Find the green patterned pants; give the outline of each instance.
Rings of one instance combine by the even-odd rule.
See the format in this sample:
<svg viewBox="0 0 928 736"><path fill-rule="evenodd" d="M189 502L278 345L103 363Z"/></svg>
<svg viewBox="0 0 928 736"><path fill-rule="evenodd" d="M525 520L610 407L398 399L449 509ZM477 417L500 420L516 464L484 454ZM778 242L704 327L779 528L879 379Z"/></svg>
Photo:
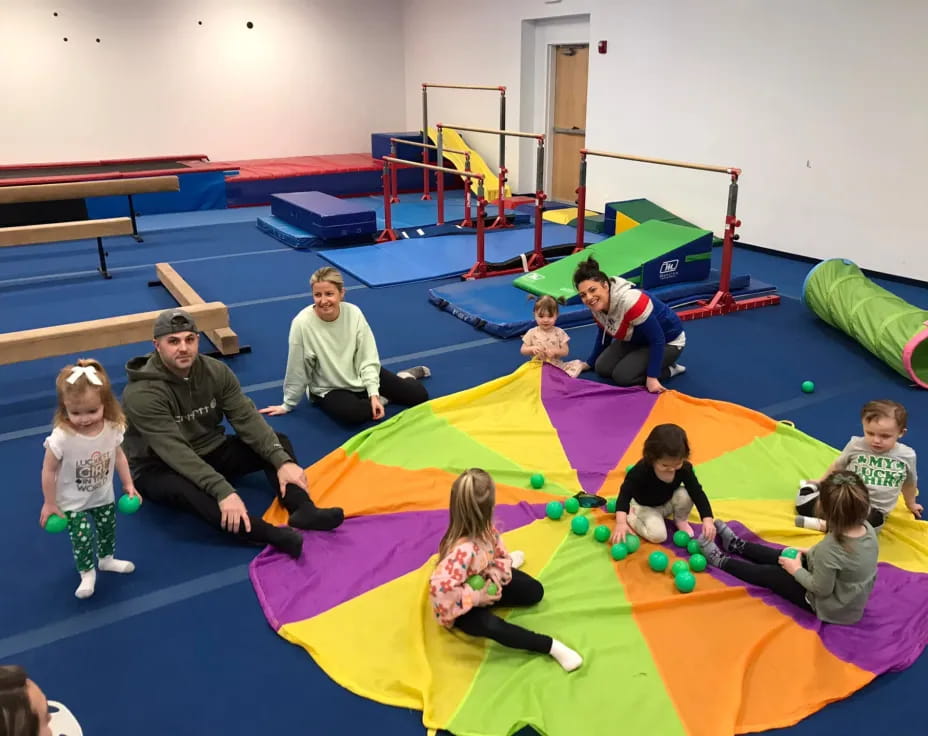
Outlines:
<svg viewBox="0 0 928 736"><path fill-rule="evenodd" d="M90 571L95 565L96 560L95 549L95 540L99 557L112 556L115 552L115 529L116 523L115 504L111 503L84 511L64 511L67 522L76 565L79 572Z"/></svg>

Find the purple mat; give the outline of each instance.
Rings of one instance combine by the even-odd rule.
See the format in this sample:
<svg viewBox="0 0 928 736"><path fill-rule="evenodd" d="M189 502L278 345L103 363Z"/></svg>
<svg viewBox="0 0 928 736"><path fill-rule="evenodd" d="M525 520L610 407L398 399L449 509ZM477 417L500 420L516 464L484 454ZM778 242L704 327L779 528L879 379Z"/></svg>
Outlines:
<svg viewBox="0 0 928 736"><path fill-rule="evenodd" d="M303 555L296 560L268 546L250 565L250 576L267 619L275 631L285 624L310 618L420 567L436 552L441 538L448 526L448 510L441 509L349 518L334 532L301 532L304 537ZM511 531L544 517L544 507L523 502L516 505L501 505L496 507L497 526L501 532Z"/></svg>

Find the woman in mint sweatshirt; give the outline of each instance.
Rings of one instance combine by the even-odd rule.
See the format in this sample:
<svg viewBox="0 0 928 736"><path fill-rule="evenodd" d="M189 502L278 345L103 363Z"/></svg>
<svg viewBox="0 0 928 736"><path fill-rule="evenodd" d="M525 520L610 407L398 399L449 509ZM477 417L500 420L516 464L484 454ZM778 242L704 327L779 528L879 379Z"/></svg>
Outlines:
<svg viewBox="0 0 928 736"><path fill-rule="evenodd" d="M431 374L426 366L416 366L395 374L381 366L374 336L361 310L355 305L344 301L344 281L340 271L331 267L323 267L315 272L310 279L314 304L303 309L292 321L289 336L289 351L284 384L283 404L262 409L261 414L278 415L287 413L296 407L304 394L337 421L347 424L357 424L383 418L385 405L390 401L405 406L413 406L428 401L428 394L420 379Z"/></svg>

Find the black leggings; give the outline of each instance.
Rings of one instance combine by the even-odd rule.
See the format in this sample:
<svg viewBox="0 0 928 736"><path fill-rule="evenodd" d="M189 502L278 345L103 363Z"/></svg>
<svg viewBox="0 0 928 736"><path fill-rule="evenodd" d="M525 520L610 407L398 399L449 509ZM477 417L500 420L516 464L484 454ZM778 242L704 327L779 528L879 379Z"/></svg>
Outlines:
<svg viewBox="0 0 928 736"><path fill-rule="evenodd" d="M544 589L541 583L520 570L513 569L511 582L503 588L500 600L491 606L473 608L456 619L455 626L469 635L489 638L505 646L545 654L550 653L552 642L551 637L533 632L500 618L491 612L492 607L532 606L540 602L544 594Z"/></svg>
<svg viewBox="0 0 928 736"><path fill-rule="evenodd" d="M365 392L356 392L344 389L336 389L315 400L325 413L340 423L355 425L370 421L373 417L370 399ZM414 378L401 378L381 366L379 379L380 385L379 394L391 402L405 406L414 406L428 401L428 393L422 383Z"/></svg>
<svg viewBox="0 0 928 736"><path fill-rule="evenodd" d="M222 530L220 508L216 499L162 462L143 466L138 472L134 482L143 497L157 504L182 510L200 517L212 527ZM254 472L263 471L272 489L289 513L312 502L305 490L293 484L286 485L286 495L281 497L276 469L235 434L226 438L220 446L201 458L230 482ZM241 524L237 537L242 542L274 545L292 534L286 527L278 528L264 521L260 515L249 514L251 529L250 533ZM277 432L277 437L284 450L295 460L293 448L287 436Z"/></svg>
<svg viewBox="0 0 928 736"><path fill-rule="evenodd" d="M722 567L723 570L746 582L766 588L792 603L809 612L814 612L811 606L806 599L806 589L790 574L779 565L780 550L751 542L744 542L744 548L740 554L750 562L730 557L726 559Z"/></svg>
<svg viewBox="0 0 928 736"><path fill-rule="evenodd" d="M638 346L619 340L614 341L602 352L596 360L594 368L597 374L619 386L627 386L644 385L647 378L647 370L650 357L650 348ZM676 362L682 352L681 347L665 345L659 380L666 380L670 377L669 366Z"/></svg>
<svg viewBox="0 0 928 736"><path fill-rule="evenodd" d="M810 500L800 501L796 506L796 512L804 516L817 517L817 503L819 495L818 491L810 488L800 490L800 498L807 496L811 496ZM871 506L867 520L876 530L885 523L885 514Z"/></svg>

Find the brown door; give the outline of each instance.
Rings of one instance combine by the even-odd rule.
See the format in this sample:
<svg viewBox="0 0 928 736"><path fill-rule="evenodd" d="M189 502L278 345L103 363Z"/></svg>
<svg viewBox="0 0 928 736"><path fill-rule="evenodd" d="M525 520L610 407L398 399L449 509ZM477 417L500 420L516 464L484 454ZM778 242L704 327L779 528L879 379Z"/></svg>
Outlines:
<svg viewBox="0 0 928 736"><path fill-rule="evenodd" d="M589 48L585 45L555 45L554 84L554 105L552 145L552 170L551 199L575 203L579 177L580 151L585 145L585 137Z"/></svg>

